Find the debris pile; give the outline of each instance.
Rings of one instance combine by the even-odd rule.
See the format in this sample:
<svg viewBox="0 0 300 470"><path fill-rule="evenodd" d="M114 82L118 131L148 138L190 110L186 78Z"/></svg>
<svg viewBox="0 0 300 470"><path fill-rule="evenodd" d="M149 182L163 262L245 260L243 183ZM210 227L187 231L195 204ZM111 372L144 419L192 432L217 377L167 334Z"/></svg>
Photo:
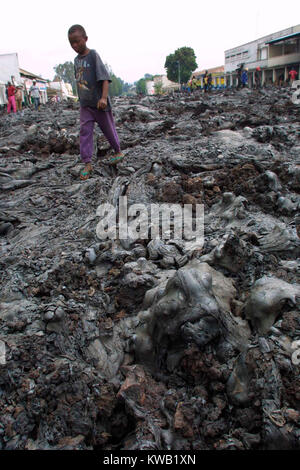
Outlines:
<svg viewBox="0 0 300 470"><path fill-rule="evenodd" d="M299 448L300 426L300 337L299 286L300 216L299 108L291 102L289 90L271 88L260 90L221 91L208 94L115 99L114 112L119 135L126 158L116 167L108 166L110 148L100 132L95 137L94 172L88 181L82 182L78 178L82 167L79 155L79 112L77 104L53 103L41 107L40 111L24 110L23 114L2 116L0 123L0 239L1 253L0 356L0 449L83 449L120 450L287 449ZM140 203L146 205L170 203L204 205L204 245L189 239L169 239L155 240L134 238L102 240L97 237L96 229L101 217L96 208L106 202L116 208L120 196L127 196L128 206Z"/></svg>

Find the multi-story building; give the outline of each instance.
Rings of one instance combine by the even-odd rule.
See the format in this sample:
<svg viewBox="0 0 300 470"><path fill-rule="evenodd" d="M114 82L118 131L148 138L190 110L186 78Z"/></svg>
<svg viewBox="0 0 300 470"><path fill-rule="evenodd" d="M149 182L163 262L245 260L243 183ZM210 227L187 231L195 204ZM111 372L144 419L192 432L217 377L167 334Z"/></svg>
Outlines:
<svg viewBox="0 0 300 470"><path fill-rule="evenodd" d="M289 72L293 67L298 73L298 79L300 76L300 23L299 25L288 28L253 41L225 51L225 62L226 86L235 86L237 78L236 71L240 64L244 64L244 67L248 69L248 80L249 86L253 86L254 82L254 72L257 67L260 67L262 72L262 84L276 83L281 76L285 82L289 79Z"/></svg>

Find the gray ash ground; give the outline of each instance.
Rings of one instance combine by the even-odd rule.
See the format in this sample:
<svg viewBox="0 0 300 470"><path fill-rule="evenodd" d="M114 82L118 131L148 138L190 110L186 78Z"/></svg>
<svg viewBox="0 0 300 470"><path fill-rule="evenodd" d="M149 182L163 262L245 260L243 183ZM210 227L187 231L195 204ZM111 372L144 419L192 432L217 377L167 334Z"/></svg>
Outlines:
<svg viewBox="0 0 300 470"><path fill-rule="evenodd" d="M0 353L0 449L96 449L100 450L161 449L197 450L208 449L291 449L300 447L300 379L294 342L300 339L299 285L300 181L299 107L291 103L291 90L270 88L261 90L220 91L209 94L115 99L114 111L118 131L126 159L115 168L108 166L109 149L105 139L97 132L93 175L87 182L80 182L79 131L79 111L76 104L48 104L39 111L25 110L23 115L2 115L0 123L0 244L1 248ZM96 237L97 207L107 201L115 205L119 195L127 195L129 203L156 203L205 204L205 242L202 248L193 247L184 241L155 243L143 240L101 241Z"/></svg>

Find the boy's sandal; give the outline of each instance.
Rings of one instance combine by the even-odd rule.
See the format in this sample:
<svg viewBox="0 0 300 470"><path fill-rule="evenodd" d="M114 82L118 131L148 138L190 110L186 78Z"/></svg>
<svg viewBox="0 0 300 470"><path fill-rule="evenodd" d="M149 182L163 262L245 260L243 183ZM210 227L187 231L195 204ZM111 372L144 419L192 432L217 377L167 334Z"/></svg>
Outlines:
<svg viewBox="0 0 300 470"><path fill-rule="evenodd" d="M87 180L90 176L92 172L92 170L87 171L83 170L82 170L80 174L80 179L84 181L85 180Z"/></svg>
<svg viewBox="0 0 300 470"><path fill-rule="evenodd" d="M124 154L119 155L114 157L111 157L109 163L110 165L114 165L123 160L124 156Z"/></svg>

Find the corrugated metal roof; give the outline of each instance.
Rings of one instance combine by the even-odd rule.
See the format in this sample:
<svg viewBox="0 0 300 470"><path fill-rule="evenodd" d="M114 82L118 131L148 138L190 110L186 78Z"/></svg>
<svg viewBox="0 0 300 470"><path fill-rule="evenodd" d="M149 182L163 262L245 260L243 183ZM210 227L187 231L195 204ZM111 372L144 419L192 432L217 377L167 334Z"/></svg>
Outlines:
<svg viewBox="0 0 300 470"><path fill-rule="evenodd" d="M21 75L26 76L30 78L35 78L40 81L47 82L47 80L33 73L27 71L23 69L19 68L19 71Z"/></svg>
<svg viewBox="0 0 300 470"><path fill-rule="evenodd" d="M300 32L296 32L298 33L294 33L289 35L274 39L270 41L266 42L266 44L274 44L274 43L283 41L288 39L295 38L300 36Z"/></svg>
<svg viewBox="0 0 300 470"><path fill-rule="evenodd" d="M204 69L202 70L198 70L192 73L192 75L197 74L204 74L207 69L208 73L223 73L224 71L224 66L219 66L217 67Z"/></svg>

